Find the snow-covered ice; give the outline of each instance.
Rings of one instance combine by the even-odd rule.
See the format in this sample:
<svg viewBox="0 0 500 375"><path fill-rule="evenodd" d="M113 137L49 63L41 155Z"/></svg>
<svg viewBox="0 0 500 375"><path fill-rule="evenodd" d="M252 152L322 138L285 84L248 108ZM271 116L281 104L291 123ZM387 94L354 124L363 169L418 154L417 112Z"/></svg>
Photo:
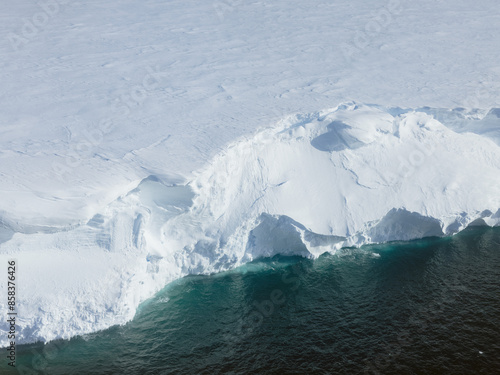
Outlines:
<svg viewBox="0 0 500 375"><path fill-rule="evenodd" d="M210 273L228 269L258 257L281 253L313 256L345 246L455 234L468 225L500 225L500 65L500 12L495 1L478 1L473 8L468 1L312 1L275 1L271 2L122 0L104 2L47 0L38 4L28 1L12 2L1 16L2 96L0 116L0 265L17 258L20 343L82 334L130 321L138 305L173 280L189 273ZM0 329L6 331L6 298L0 300ZM0 280L0 288L5 296L6 283ZM0 333L0 344L4 346L6 335Z"/></svg>
<svg viewBox="0 0 500 375"><path fill-rule="evenodd" d="M488 134L456 133L425 112L396 110L348 103L333 109L307 115L294 115L269 128L235 141L200 170L189 184L180 184L168 176L149 176L128 192L94 214L86 223L69 228L34 228L22 232L5 220L3 226L10 234L3 239L2 256L15 257L20 265L20 300L22 336L24 340L45 340L93 331L130 320L140 302L151 296L170 281L188 274L223 271L260 257L278 254L317 256L327 251L333 252L344 246L358 246L368 243L454 234L472 223L500 225L500 147Z"/></svg>

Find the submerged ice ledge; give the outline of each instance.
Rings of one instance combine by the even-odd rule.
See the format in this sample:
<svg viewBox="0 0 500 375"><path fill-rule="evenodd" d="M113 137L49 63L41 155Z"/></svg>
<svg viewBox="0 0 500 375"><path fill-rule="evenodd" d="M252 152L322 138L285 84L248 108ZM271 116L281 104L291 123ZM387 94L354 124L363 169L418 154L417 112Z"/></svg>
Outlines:
<svg viewBox="0 0 500 375"><path fill-rule="evenodd" d="M313 257L347 246L359 246L369 243L455 234L469 225L500 225L500 143L498 110L482 113L453 110L383 108L347 102L333 109L312 114L291 116L273 127L259 131L254 136L235 141L216 157L187 185L159 175L145 178L137 187L94 214L86 224L67 227L25 227L2 216L0 222L0 257L16 257L20 265L19 280L22 290L19 302L20 343L65 338L106 328L132 319L139 304L171 281L188 274L220 272L258 258L280 254ZM6 316L7 305L1 304L0 313ZM0 328L5 331L7 325L2 321Z"/></svg>

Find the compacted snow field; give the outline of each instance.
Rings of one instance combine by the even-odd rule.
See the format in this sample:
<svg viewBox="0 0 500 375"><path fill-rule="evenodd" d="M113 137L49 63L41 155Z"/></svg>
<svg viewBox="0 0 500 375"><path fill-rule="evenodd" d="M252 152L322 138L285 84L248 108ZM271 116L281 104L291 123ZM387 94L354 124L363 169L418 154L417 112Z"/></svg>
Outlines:
<svg viewBox="0 0 500 375"><path fill-rule="evenodd" d="M314 257L349 245L455 234L469 225L500 225L500 40L500 12L495 1L419 1L249 1L77 1L47 0L37 3L25 0L10 4L1 17L0 189L0 264L14 257L18 264L18 343L67 338L130 321L139 305L171 281L188 274L219 272L266 255L295 254ZM7 345L7 299L0 299L0 345ZM6 296L6 278L1 278L0 288Z"/></svg>

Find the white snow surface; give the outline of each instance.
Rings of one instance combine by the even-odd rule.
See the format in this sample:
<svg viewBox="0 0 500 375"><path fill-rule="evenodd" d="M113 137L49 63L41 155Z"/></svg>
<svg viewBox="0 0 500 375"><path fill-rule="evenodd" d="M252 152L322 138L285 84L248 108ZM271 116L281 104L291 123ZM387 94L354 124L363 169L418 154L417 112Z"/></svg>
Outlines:
<svg viewBox="0 0 500 375"><path fill-rule="evenodd" d="M188 274L220 272L265 255L296 254L312 257L347 246L454 234L469 225L500 225L500 11L495 1L418 1L268 1L78 1L46 0L39 3L23 0L9 4L0 17L2 83L0 93L0 265L16 258L19 313L17 343L69 338L132 320L138 306L171 281ZM7 299L0 299L0 346L6 346ZM6 277L0 279L1 295L6 296Z"/></svg>

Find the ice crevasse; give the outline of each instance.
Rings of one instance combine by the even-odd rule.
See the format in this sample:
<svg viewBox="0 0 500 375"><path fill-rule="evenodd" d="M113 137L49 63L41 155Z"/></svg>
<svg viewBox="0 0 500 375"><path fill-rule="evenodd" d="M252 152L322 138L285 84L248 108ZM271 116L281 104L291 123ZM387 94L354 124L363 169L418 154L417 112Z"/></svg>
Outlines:
<svg viewBox="0 0 500 375"><path fill-rule="evenodd" d="M423 237L452 235L470 225L500 226L500 110L474 111L424 108L414 109L390 108L354 103L347 103L318 113L290 116L275 125L233 142L196 174L189 183L162 175L148 176L133 189L93 215L85 224L59 231L22 233L4 220L0 240L0 256L18 259L23 268L23 297L20 301L20 342L43 341L87 333L126 322L133 318L138 305L173 280L188 274L221 272L257 258L283 254L315 257L325 252L334 252L343 247L395 240L409 240ZM0 305L0 314L5 316L7 305ZM0 329L7 331L7 326L2 321Z"/></svg>

